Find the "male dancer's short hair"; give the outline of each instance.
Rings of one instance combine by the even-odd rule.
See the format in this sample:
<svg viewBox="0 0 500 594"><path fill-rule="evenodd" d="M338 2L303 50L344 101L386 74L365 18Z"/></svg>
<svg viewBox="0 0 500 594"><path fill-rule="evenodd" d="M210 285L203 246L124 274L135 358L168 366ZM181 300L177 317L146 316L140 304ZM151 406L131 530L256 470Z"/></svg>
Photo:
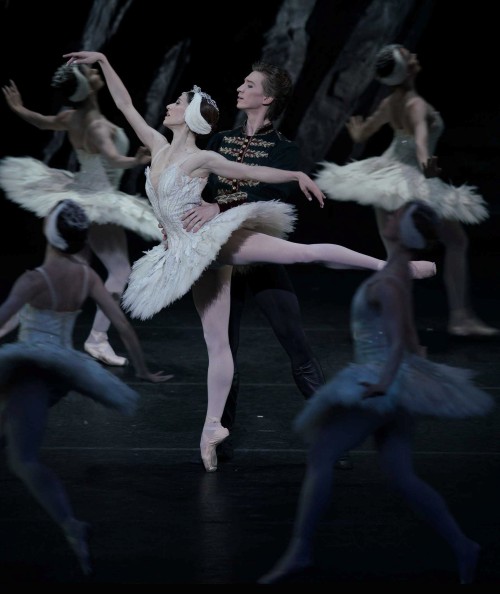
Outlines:
<svg viewBox="0 0 500 594"><path fill-rule="evenodd" d="M272 103L268 106L267 117L270 121L275 121L283 112L291 96L293 88L293 83L289 72L285 69L269 63L261 61L257 61L252 64L252 70L264 74L263 88L266 96L273 97Z"/></svg>

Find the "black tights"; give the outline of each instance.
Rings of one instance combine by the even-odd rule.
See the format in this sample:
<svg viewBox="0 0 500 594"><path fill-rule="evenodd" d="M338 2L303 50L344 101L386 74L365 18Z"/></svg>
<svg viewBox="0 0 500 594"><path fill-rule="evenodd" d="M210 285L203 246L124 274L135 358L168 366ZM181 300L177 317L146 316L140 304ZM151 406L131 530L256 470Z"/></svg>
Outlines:
<svg viewBox="0 0 500 594"><path fill-rule="evenodd" d="M229 339L235 365L235 373L222 418L222 424L231 430L235 421L237 400L239 389L239 376L237 361L241 324L247 291L255 298L257 304L269 322L276 336L290 359L293 378L299 390L307 400L325 381L320 365L314 357L303 328L299 303L286 269L283 265L267 264L254 266L247 272L233 272L231 284L231 310L229 324Z"/></svg>

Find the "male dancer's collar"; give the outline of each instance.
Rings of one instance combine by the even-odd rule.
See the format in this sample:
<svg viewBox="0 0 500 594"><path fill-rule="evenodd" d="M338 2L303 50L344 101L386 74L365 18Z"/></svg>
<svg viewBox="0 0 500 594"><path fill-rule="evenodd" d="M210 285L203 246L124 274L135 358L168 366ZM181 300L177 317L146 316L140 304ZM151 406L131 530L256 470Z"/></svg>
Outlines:
<svg viewBox="0 0 500 594"><path fill-rule="evenodd" d="M247 122L246 120L243 126L243 131L246 136L254 136L262 134L266 134L274 129L273 123L269 122L264 124L260 127L257 130L253 135L249 135L247 132Z"/></svg>

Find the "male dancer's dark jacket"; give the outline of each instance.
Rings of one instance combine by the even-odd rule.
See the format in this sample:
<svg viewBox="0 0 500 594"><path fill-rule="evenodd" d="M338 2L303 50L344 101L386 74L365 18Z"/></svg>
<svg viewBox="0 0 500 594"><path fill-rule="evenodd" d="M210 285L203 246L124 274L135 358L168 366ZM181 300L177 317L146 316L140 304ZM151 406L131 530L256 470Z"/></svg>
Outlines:
<svg viewBox="0 0 500 594"><path fill-rule="evenodd" d="M285 266L272 264L251 266L244 274L233 273L231 291L231 313L229 325L229 338L235 364L235 374L222 419L222 424L231 430L235 422L236 403L239 387L239 375L236 362L242 313L247 289L252 293L290 359L293 377L298 388L305 398L309 398L325 381L320 365L313 355L304 333L298 300ZM246 136L245 126L214 134L209 141L206 148L218 152L230 160L251 165L260 165L291 170L297 169L299 158L299 146L285 137L270 124L265 124L252 136ZM218 202L221 212L242 203L273 199L293 203L293 197L298 187L295 182L280 184L268 184L245 180L230 180L211 173L204 194L204 199L209 202Z"/></svg>

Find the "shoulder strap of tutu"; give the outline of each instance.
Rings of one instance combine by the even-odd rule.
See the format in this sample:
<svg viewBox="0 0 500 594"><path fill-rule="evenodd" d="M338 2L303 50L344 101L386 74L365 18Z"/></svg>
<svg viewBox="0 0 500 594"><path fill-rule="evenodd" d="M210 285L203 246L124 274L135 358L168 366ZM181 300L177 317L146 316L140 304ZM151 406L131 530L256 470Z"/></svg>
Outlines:
<svg viewBox="0 0 500 594"><path fill-rule="evenodd" d="M36 270L41 273L48 287L50 294L51 294L52 308L56 310L58 302L56 292L48 275L45 270L44 271L42 267L38 267L34 270Z"/></svg>

